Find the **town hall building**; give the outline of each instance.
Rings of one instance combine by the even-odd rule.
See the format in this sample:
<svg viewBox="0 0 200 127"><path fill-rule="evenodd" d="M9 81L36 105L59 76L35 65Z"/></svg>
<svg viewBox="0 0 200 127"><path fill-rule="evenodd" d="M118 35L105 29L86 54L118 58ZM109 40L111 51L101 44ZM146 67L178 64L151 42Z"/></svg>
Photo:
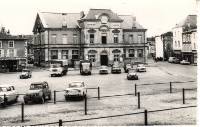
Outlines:
<svg viewBox="0 0 200 127"><path fill-rule="evenodd" d="M133 62L146 62L147 52L146 38L145 34L147 29L143 28L136 20L136 18L130 15L119 15L115 13L109 9L90 9L88 13L84 15L84 12L76 13L63 13L43 12L39 12L36 18L33 30L34 36L34 57L36 64L43 65L48 63L53 60L60 60L67 59L70 65L78 65L79 61L83 59L87 59L91 61L94 66L107 65L111 64L115 61L118 61L122 63L125 59L129 59Z"/></svg>

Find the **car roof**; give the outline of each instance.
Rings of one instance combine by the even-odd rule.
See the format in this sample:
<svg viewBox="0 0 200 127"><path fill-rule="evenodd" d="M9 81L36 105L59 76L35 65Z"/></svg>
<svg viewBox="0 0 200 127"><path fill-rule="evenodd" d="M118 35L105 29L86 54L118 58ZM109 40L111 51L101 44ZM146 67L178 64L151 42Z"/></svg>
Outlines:
<svg viewBox="0 0 200 127"><path fill-rule="evenodd" d="M41 82L34 82L30 84L44 84L45 81Z"/></svg>
<svg viewBox="0 0 200 127"><path fill-rule="evenodd" d="M71 82L68 84L73 83L85 83L82 81L74 81L72 82Z"/></svg>
<svg viewBox="0 0 200 127"><path fill-rule="evenodd" d="M5 85L0 85L0 87L10 87L14 85L7 85L3 84Z"/></svg>

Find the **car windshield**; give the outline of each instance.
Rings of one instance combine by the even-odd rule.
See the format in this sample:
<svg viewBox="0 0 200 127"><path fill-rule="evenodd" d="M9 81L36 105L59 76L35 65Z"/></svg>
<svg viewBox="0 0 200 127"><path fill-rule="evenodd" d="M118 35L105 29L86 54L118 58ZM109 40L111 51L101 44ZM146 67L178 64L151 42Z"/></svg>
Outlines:
<svg viewBox="0 0 200 127"><path fill-rule="evenodd" d="M83 87L83 86L82 82L74 82L69 84L69 88L74 88Z"/></svg>
<svg viewBox="0 0 200 127"><path fill-rule="evenodd" d="M0 92L6 92L7 90L7 88L5 87L0 87Z"/></svg>
<svg viewBox="0 0 200 127"><path fill-rule="evenodd" d="M52 63L51 68L57 68L61 66L60 64L53 64Z"/></svg>
<svg viewBox="0 0 200 127"><path fill-rule="evenodd" d="M29 72L31 70L22 70L22 72Z"/></svg>
<svg viewBox="0 0 200 127"><path fill-rule="evenodd" d="M142 64L138 64L138 67L144 67L144 65Z"/></svg>
<svg viewBox="0 0 200 127"><path fill-rule="evenodd" d="M41 84L31 84L30 89L30 90L41 89L43 88L43 85Z"/></svg>
<svg viewBox="0 0 200 127"><path fill-rule="evenodd" d="M129 71L127 72L131 73L135 73L135 69L129 69Z"/></svg>
<svg viewBox="0 0 200 127"><path fill-rule="evenodd" d="M101 69L106 69L108 67L104 66L101 66Z"/></svg>

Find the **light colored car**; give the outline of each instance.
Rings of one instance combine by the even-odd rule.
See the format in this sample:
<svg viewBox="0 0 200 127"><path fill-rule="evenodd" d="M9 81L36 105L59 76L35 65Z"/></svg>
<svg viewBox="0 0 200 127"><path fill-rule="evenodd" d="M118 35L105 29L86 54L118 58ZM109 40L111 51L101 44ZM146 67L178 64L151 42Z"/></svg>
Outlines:
<svg viewBox="0 0 200 127"><path fill-rule="evenodd" d="M44 82L37 82L31 83L30 88L24 97L24 101L26 105L29 102L35 102L44 103L47 98L49 99L47 100L51 100L51 91L49 87L47 82L43 81Z"/></svg>
<svg viewBox="0 0 200 127"><path fill-rule="evenodd" d="M182 60L180 63L180 64L185 65L189 65L190 63L190 62L186 60Z"/></svg>
<svg viewBox="0 0 200 127"><path fill-rule="evenodd" d="M4 106L8 103L11 102L17 102L18 98L18 95L16 91L14 86L10 85L0 85L0 103L3 107Z"/></svg>
<svg viewBox="0 0 200 127"><path fill-rule="evenodd" d="M178 58L174 57L169 57L168 62L171 63L178 63L176 64L180 63L180 60Z"/></svg>
<svg viewBox="0 0 200 127"><path fill-rule="evenodd" d="M81 97L83 99L86 93L86 84L85 86L84 82L77 81L75 82L69 83L68 87L65 89L65 99L68 100L70 98L77 97Z"/></svg>
<svg viewBox="0 0 200 127"><path fill-rule="evenodd" d="M144 64L138 64L136 68L136 71L139 72L146 72L146 68Z"/></svg>
<svg viewBox="0 0 200 127"><path fill-rule="evenodd" d="M106 66L101 66L99 70L99 74L108 74L108 67Z"/></svg>
<svg viewBox="0 0 200 127"><path fill-rule="evenodd" d="M127 79L130 80L138 80L138 76L135 69L132 68L128 70Z"/></svg>
<svg viewBox="0 0 200 127"><path fill-rule="evenodd" d="M126 74L127 72L128 74L128 70L131 69L131 64L126 64L124 68Z"/></svg>
<svg viewBox="0 0 200 127"><path fill-rule="evenodd" d="M21 74L20 75L20 79L29 78L33 77L32 76L32 74L30 70L28 69L23 69Z"/></svg>

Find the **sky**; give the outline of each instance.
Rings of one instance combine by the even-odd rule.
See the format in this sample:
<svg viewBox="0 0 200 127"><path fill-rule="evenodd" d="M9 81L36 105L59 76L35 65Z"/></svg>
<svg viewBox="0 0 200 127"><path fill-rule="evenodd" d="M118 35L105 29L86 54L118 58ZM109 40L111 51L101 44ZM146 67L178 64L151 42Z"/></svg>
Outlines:
<svg viewBox="0 0 200 127"><path fill-rule="evenodd" d="M20 34L33 34L32 31L37 12L53 12L78 13L81 11L87 12L91 8L103 8L110 9L114 12L118 14L129 14L135 16L137 21L144 27L147 29L147 35L148 37L152 36L159 35L164 32L170 31L174 27L176 23L178 23L184 19L187 15L192 14L197 14L196 9L196 0L0 0L0 27L3 26L10 30L11 34L19 35Z"/></svg>

